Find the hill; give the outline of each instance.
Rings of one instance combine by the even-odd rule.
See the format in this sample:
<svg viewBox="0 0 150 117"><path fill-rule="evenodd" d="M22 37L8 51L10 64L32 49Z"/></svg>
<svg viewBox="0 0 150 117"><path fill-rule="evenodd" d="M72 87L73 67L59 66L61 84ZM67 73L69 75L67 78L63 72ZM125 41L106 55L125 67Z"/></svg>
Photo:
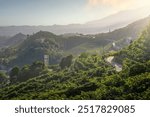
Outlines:
<svg viewBox="0 0 150 117"><path fill-rule="evenodd" d="M97 54L91 55L86 53L82 53L81 55L77 57L72 60L72 57L66 57L62 59L61 64L54 66L49 66L49 68L44 67L42 63L36 62L29 66L25 66L20 69L15 67L11 70L10 75L10 81L12 81L10 84L0 89L0 99L95 99L99 100L100 99L104 100L113 99L120 100L124 99L133 100L141 99L145 100L150 99L150 24L142 33L140 37L133 41L131 44L114 55L116 58L116 63L119 58L122 63L122 71L119 72L115 71L115 68L105 60L105 56L95 55ZM60 66L67 62L67 65L65 68ZM69 59L69 65L68 63Z"/></svg>
<svg viewBox="0 0 150 117"><path fill-rule="evenodd" d="M138 39L133 42L127 47L119 51L116 56L116 61L121 62L119 63L123 63L125 57L126 58L133 60L137 62L145 62L149 60L150 58L150 52L149 54L150 50L150 25L148 25L148 27L144 30L146 31L143 31Z"/></svg>
<svg viewBox="0 0 150 117"><path fill-rule="evenodd" d="M137 20L141 19L150 15L149 11L150 9L148 6L147 8L143 7L145 8L141 8L130 10L122 11L118 13L113 14L104 18L93 21L88 22L83 24L77 24L61 25L43 26L1 26L0 29L0 36L12 36L20 32L27 35L27 34L31 35L31 34L39 32L41 30L51 32L56 34L73 33L91 34L94 34L108 32L110 28L112 31L116 29L121 28ZM121 20L120 21L120 16L123 19Z"/></svg>
<svg viewBox="0 0 150 117"><path fill-rule="evenodd" d="M6 48L11 46L15 46L21 44L27 37L27 36L21 33L19 33L11 37L0 37L0 48Z"/></svg>
<svg viewBox="0 0 150 117"><path fill-rule="evenodd" d="M115 14L113 14L104 18L97 20L86 23L86 25L90 25L91 27L95 27L95 29L99 27L99 26L104 27L100 29L104 32L107 32L109 28L111 31L112 29L112 31L117 29L120 28L124 27L129 24L131 24L131 23L141 19L148 16L149 14L150 16L149 12L149 8L147 7L142 7L144 8L133 9L129 10L121 11ZM98 29L97 32L98 34ZM121 21L120 19L121 17Z"/></svg>
<svg viewBox="0 0 150 117"><path fill-rule="evenodd" d="M5 43L10 37L4 36L0 36L0 48L4 47Z"/></svg>
<svg viewBox="0 0 150 117"><path fill-rule="evenodd" d="M93 35L88 35L78 34L62 35L65 39L63 39L63 43L65 51L69 53L79 54L82 52L89 52L89 50L99 51L103 51L101 49L105 48L104 49L104 51L109 52L107 51L114 50L119 50L124 47L130 44L131 41L137 38L142 30L148 25L150 21L150 17L145 17L147 18L141 19L139 20L130 24L125 27L111 31L107 33L101 33ZM112 43L115 43L115 47L113 47Z"/></svg>
<svg viewBox="0 0 150 117"><path fill-rule="evenodd" d="M30 64L34 62L35 61L43 61L44 56L45 54L50 56L50 64L54 64L59 62L57 61L60 61L61 55L62 57L61 52L60 46L56 41L58 37L58 36L55 35L51 33L47 32L46 32L41 31L37 33L30 36L28 35L27 39L25 40L21 43L16 46L12 46L8 48L4 49L1 49L1 64L4 65L11 67L16 65L21 66L26 64Z"/></svg>
<svg viewBox="0 0 150 117"><path fill-rule="evenodd" d="M150 21L150 17L149 17L142 19L131 24L123 28L110 32L106 33L102 33L94 35L86 35L75 33L77 34L72 34L56 35L52 33L44 31L41 31L32 35L28 35L27 37L24 35L20 33L13 37L12 37L5 42L8 47L9 48L4 48L0 50L0 55L1 53L0 60L1 69L5 66L9 67L9 68L14 66L15 65L22 66L26 64L30 64L35 61L38 60L43 61L43 56L46 54L50 55L50 64L55 64L59 63L62 57L62 56L66 56L72 54L75 56L79 55L81 53L85 52L103 54L113 50L117 51L130 44L130 42L137 38L139 33L140 33L148 23ZM24 38L26 37L27 39Z"/></svg>

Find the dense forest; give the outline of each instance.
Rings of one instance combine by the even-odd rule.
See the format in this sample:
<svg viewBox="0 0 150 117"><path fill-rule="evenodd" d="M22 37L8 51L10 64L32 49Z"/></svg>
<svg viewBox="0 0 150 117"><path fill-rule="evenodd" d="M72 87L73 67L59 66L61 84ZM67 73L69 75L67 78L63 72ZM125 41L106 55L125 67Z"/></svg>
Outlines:
<svg viewBox="0 0 150 117"><path fill-rule="evenodd" d="M59 64L62 58L71 54L75 56L75 57L80 55L80 54L85 52L93 54L93 53L98 54L108 53L110 51L117 51L129 45L131 41L132 41L138 37L141 32L148 24L150 20L150 16L146 18L142 19L135 22L123 28L112 31L110 31L107 33L103 33L91 35L85 35L76 33L70 34L56 35L52 33L44 31L40 31L34 34L30 35L25 35L21 33L19 33L12 37L0 37L0 69L4 68L2 69L8 70L16 65L16 66L23 67L23 65L27 64L31 64L35 61L43 61L43 56L46 54L50 56L49 63L52 64Z"/></svg>
<svg viewBox="0 0 150 117"><path fill-rule="evenodd" d="M129 99L133 100L138 99L150 99L150 25L145 29L138 38L138 34L134 35L136 39L132 39L128 44L123 44L120 49L115 49L114 48L112 52L112 47L108 46L113 43L111 42L122 43L119 41L128 38L127 32L125 36L122 30L124 30L128 27L105 34L89 35L76 34L72 36L64 35L56 35L52 33L48 32L41 31L35 34L31 35L27 35L27 39L24 40L21 44L6 48L1 49L0 54L1 54L0 59L1 64L5 67L12 67L8 72L0 71L0 99L66 99L64 100L71 99L93 99L100 100L98 99L107 100L114 99L116 100ZM80 44L87 45L92 42L93 45L99 47L99 52L82 51L73 53L75 51L69 51L73 48ZM43 57L45 53L50 56L49 66L46 66L43 62ZM115 67L120 64L121 71L117 71ZM114 58L110 61L106 60L110 57ZM116 34L118 31L121 33L118 37ZM107 40L101 40L106 36ZM93 48L88 46L81 46L84 47ZM102 36L103 38L99 38Z"/></svg>

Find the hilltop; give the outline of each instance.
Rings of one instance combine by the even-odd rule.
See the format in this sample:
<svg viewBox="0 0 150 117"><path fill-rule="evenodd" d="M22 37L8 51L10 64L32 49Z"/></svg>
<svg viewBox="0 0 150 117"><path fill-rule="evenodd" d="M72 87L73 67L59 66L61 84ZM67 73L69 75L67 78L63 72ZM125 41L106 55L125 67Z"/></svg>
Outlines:
<svg viewBox="0 0 150 117"><path fill-rule="evenodd" d="M49 32L45 32L41 31L37 33L29 36L28 34L27 38L24 41L16 46L12 46L8 48L1 49L0 54L1 52L1 64L10 67L16 66L14 65L22 66L26 64L30 64L34 62L35 61L43 61L43 58L45 54L46 54L50 56L50 64L54 64L59 62L62 55L62 53L61 48L59 44L56 40L57 40L58 36L55 35Z"/></svg>
<svg viewBox="0 0 150 117"><path fill-rule="evenodd" d="M101 56L96 54L92 55L91 54L83 53L79 56L73 59L71 56L65 57L61 60L60 64L56 66L52 66L46 67L40 62L35 62L31 65L26 65L21 69L16 67L11 70L10 75L10 84L8 84L1 89L0 99L99 99L120 99L118 100L125 99L131 100L144 99L150 99L150 60L149 62L150 56L150 24L144 31L143 31L141 35L128 46L124 48L118 52L113 54L115 58L116 62L122 63L122 71L117 72L113 66L105 60L105 55Z"/></svg>
<svg viewBox="0 0 150 117"><path fill-rule="evenodd" d="M118 12L96 20L90 21L86 23L80 24L76 24L60 25L42 26L43 25L35 26L26 25L20 26L0 26L0 36L11 36L15 35L19 32L20 32L26 35L28 34L31 35L31 34L39 32L41 30L51 32L57 34L74 33L90 34L105 33L109 31L109 29L113 31L120 28L124 27L129 24L133 22L148 16L149 14L150 16L149 12L150 8L148 7L143 7L145 8L140 8L128 10ZM119 19L122 18L121 20Z"/></svg>
<svg viewBox="0 0 150 117"><path fill-rule="evenodd" d="M110 51L117 51L129 45L131 41L135 40L138 36L139 34L144 28L148 23L150 21L150 17L149 17L142 19L131 24L125 27L111 32L105 33L101 33L93 35L88 35L80 34L76 33L72 34L57 35L50 32L42 31L40 31L34 34L30 35L24 35L20 33L6 40L5 42L8 47L2 48L0 51L1 57L0 55L0 60L1 66L12 67L15 65L22 66L26 64L31 64L35 61L43 61L43 58L45 54L49 55L50 59L49 63L52 64L58 64L63 57L72 54L75 56L77 56L84 52L93 53L91 54L96 53L100 54L107 53Z"/></svg>

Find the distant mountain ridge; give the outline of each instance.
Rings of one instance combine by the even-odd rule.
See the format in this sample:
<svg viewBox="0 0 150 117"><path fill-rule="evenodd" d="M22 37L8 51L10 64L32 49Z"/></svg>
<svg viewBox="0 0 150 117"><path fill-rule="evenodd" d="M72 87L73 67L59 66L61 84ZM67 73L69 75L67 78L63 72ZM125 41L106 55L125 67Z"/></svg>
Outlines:
<svg viewBox="0 0 150 117"><path fill-rule="evenodd" d="M94 35L75 34L65 35L56 35L50 32L43 31L39 31L39 32L32 35L28 35L26 40L21 40L23 39L17 38L23 42L14 44L15 45L4 49L0 49L0 64L6 66L12 66L17 65L21 66L25 64L30 64L33 62L38 60L43 61L43 56L46 54L50 55L50 64L55 64L59 63L62 57L67 55L72 54L75 56L80 54L84 52L90 52L94 53L97 52L101 54L103 49L107 52L111 50L119 50L130 44L130 41L136 39L141 31L150 23L150 17L149 17L142 19L135 22L123 28L118 29L114 31L106 33L101 33ZM14 37L24 36L20 33L15 36L10 39L13 39L9 42L16 42ZM116 47L112 47L114 42Z"/></svg>
<svg viewBox="0 0 150 117"><path fill-rule="evenodd" d="M128 46L120 51L116 53L111 53L116 57L118 56L123 62L123 66L121 71L117 72L111 64L106 62L104 58L108 55L104 55L102 56L98 54L91 55L87 53L83 53L72 61L72 57L63 58L60 65L54 66L49 66L49 69L44 66L42 62L35 62L31 65L26 65L21 68L15 67L10 71L10 78L7 78L7 75L1 73L0 82L0 86L3 88L0 88L0 99L7 100L5 99L18 100L18 99L25 100L47 100L45 99L54 100L81 100L85 99L90 100L136 100L150 100L150 25L148 25L146 29L142 33L140 37L135 40ZM38 41L38 42L43 40L43 35L45 38L50 37L49 40L51 42L55 40L57 36L51 33L47 32L39 32L29 37L27 41L31 42ZM68 66L64 66L64 64L68 64L68 60L70 61ZM32 43L38 45L43 43ZM11 83L7 84L8 80ZM24 46L25 48L28 46Z"/></svg>
<svg viewBox="0 0 150 117"><path fill-rule="evenodd" d="M75 34L71 36L71 34L66 36L64 42L65 48L71 53L77 53L84 52L88 50L92 50L96 48L106 47L106 49L109 48L106 46L112 46L113 41L117 47L113 48L109 47L111 49L109 50L113 49L117 50L122 48L130 44L130 41L136 39L144 29L150 22L150 16L145 18L144 18L134 22L125 27L118 29L115 30L110 32L104 33L102 33L90 35Z"/></svg>
<svg viewBox="0 0 150 117"><path fill-rule="evenodd" d="M44 31L48 31L56 34L73 33L93 34L98 33L104 32L108 32L110 28L111 32L112 31L119 28L123 27L135 21L145 17L149 15L150 15L150 8L139 8L139 9L123 11L120 12L109 16L102 19L89 22L88 22L84 24L77 24L61 25L43 26L1 26L0 29L0 35L3 36L12 36L20 32L24 34L32 34L40 31L40 30Z"/></svg>

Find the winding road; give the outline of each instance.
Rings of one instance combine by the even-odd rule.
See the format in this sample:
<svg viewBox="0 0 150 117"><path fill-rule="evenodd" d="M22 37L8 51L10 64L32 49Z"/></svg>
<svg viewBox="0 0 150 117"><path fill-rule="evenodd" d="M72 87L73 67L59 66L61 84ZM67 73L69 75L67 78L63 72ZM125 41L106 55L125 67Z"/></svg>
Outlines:
<svg viewBox="0 0 150 117"><path fill-rule="evenodd" d="M111 56L107 58L106 57L106 61L111 64L111 65L115 67L116 71L118 72L122 71L122 65L119 64L115 62L113 62L114 56Z"/></svg>

